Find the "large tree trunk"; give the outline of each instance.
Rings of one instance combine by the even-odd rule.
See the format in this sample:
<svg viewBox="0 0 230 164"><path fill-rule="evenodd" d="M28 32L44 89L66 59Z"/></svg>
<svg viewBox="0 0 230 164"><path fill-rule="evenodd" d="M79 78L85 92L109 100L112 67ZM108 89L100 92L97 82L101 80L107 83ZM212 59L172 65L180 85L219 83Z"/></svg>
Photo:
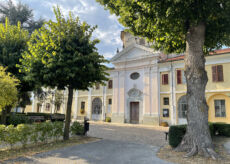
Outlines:
<svg viewBox="0 0 230 164"><path fill-rule="evenodd" d="M205 90L208 79L207 74L205 70L205 58L203 53L203 49L205 37L205 24L201 23L199 25L191 27L188 32L186 38L186 43L185 66L185 74L187 85L187 99L188 107L187 118L188 124L186 133L181 143L176 149L178 151L186 151L189 153L184 156L189 157L194 155L198 153L202 153L207 157L211 157L215 159L218 157L214 150L211 137L209 130L208 119L208 106L206 102L205 94Z"/></svg>
<svg viewBox="0 0 230 164"><path fill-rule="evenodd" d="M68 96L67 107L65 121L64 134L63 138L64 140L68 140L69 138L69 133L71 118L72 101L73 99L73 89L74 88L70 87L68 89Z"/></svg>

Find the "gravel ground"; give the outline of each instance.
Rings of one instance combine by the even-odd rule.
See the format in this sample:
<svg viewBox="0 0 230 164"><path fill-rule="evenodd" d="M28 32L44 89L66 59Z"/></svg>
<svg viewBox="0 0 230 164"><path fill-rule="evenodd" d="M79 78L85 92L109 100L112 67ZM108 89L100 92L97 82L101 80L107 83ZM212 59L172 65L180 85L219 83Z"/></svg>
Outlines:
<svg viewBox="0 0 230 164"><path fill-rule="evenodd" d="M127 124L126 126L122 125L117 125L105 123L104 124L96 123L91 123L90 125L90 129L88 133L88 136L100 138L109 140L124 141L132 143L137 143L150 145L157 146L162 146L166 144L167 142L165 139L165 135L164 131L167 131L167 128L152 127L148 126L132 125Z"/></svg>

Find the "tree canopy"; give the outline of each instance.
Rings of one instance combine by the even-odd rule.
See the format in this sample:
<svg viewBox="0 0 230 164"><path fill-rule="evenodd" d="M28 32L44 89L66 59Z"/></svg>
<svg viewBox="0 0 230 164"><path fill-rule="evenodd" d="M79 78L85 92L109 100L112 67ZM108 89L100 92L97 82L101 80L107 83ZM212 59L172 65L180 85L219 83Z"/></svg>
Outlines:
<svg viewBox="0 0 230 164"><path fill-rule="evenodd" d="M33 10L29 8L29 6L20 2L15 5L12 1L13 0L8 0L8 2L6 3L1 2L0 7L0 15L1 13L0 19L1 23L5 23L5 19L8 18L11 25L17 25L20 21L23 28L28 30L30 33L36 29L38 29L43 25L44 21L44 20L40 18L39 20L34 20L33 11Z"/></svg>
<svg viewBox="0 0 230 164"><path fill-rule="evenodd" d="M19 99L18 97L19 106L24 107L28 104L30 99L28 94L27 91L31 91L33 88L32 83L28 83L30 82L24 80L24 78L25 74L20 72L19 73L19 68L15 65L19 64L19 61L22 56L22 54L27 48L27 42L29 39L29 35L28 31L21 28L21 25L19 21L17 25L18 26L12 25L10 25L8 19L6 19L4 24L0 23L0 64L5 67L6 67L6 71L12 73L15 77L21 81L19 85L17 86L19 94L18 93Z"/></svg>
<svg viewBox="0 0 230 164"><path fill-rule="evenodd" d="M225 45L226 46L230 46L230 15L230 0L160 0L162 1L156 0L124 0L126 1L119 0L115 1L111 0L95 0L103 5L113 13L119 16L119 20L121 24L128 28L133 34L148 38L152 42L154 42L154 48L170 53L176 52L180 53L185 51L186 43L186 35L189 28L202 22L206 25L204 49L204 52L210 51L214 49L220 48Z"/></svg>
<svg viewBox="0 0 230 164"><path fill-rule="evenodd" d="M34 31L28 44L28 51L25 52L21 61L21 70L27 73L27 79L38 82L43 86L48 87L62 89L68 88L68 97L64 135L65 140L69 139L69 128L70 124L73 93L73 89L86 90L98 82L103 83L106 79L106 66L102 63L107 62L102 55L99 55L95 46L100 41L96 39L92 40L92 33L96 27L91 27L85 22L80 22L79 18L74 18L71 12L66 20L61 13L60 9L56 8L54 11L56 18L56 22L51 20L45 23L41 29Z"/></svg>
<svg viewBox="0 0 230 164"><path fill-rule="evenodd" d="M19 82L16 78L9 73L7 73L5 68L1 66L0 67L0 111L4 109L7 106L15 106L17 102L17 86Z"/></svg>
<svg viewBox="0 0 230 164"><path fill-rule="evenodd" d="M95 45L100 41L96 39L91 41L92 33L96 27L91 28L86 22L81 23L79 18L74 19L70 12L68 19L63 18L59 9L56 10L54 10L56 16L57 22L51 21L47 22L41 29L37 30L33 33L29 42L28 43L28 51L25 52L23 56L23 60L21 60L22 66L21 68L28 73L28 79L35 79L45 86L53 87L57 87L60 89L70 86L74 89L81 89L85 90L92 86L97 82L102 82L107 79L105 77L106 66L102 63L107 62L102 55L99 55L95 46Z"/></svg>

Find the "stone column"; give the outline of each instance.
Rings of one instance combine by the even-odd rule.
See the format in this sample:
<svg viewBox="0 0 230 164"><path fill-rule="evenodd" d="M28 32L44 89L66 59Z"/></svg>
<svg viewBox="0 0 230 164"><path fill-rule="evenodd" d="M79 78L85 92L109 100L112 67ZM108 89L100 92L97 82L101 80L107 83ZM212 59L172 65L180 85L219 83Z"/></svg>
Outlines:
<svg viewBox="0 0 230 164"><path fill-rule="evenodd" d="M78 108L78 92L76 89L75 93L75 97L74 110L74 120L77 120Z"/></svg>

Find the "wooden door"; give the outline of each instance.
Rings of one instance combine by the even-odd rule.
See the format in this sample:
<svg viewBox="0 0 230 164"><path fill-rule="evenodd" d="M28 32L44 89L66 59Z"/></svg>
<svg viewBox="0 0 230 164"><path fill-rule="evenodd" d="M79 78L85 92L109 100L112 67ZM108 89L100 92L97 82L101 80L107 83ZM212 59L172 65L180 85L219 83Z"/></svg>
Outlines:
<svg viewBox="0 0 230 164"><path fill-rule="evenodd" d="M135 124L139 123L139 102L131 102L130 105L130 123L134 123Z"/></svg>

